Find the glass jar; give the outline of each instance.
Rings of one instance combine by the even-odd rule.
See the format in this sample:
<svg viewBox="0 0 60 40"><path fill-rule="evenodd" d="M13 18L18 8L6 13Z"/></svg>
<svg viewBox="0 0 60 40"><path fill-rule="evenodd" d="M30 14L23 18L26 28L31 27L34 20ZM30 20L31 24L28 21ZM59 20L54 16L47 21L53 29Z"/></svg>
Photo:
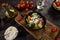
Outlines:
<svg viewBox="0 0 60 40"><path fill-rule="evenodd" d="M37 9L41 9L39 10L44 9L45 5L45 1L47 0L38 0L37 3Z"/></svg>
<svg viewBox="0 0 60 40"><path fill-rule="evenodd" d="M6 10L5 15L7 18L14 18L17 14L16 10L11 6L10 5L6 3L2 3L2 7Z"/></svg>

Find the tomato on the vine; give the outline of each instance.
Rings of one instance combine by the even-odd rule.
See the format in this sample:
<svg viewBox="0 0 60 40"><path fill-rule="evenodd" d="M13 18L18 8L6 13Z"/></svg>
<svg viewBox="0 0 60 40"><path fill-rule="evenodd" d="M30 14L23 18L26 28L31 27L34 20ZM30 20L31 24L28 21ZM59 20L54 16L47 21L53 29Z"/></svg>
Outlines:
<svg viewBox="0 0 60 40"><path fill-rule="evenodd" d="M21 5L19 4L18 3L17 8L20 9Z"/></svg>
<svg viewBox="0 0 60 40"><path fill-rule="evenodd" d="M30 9L33 9L34 8L34 4L32 0L29 5Z"/></svg>

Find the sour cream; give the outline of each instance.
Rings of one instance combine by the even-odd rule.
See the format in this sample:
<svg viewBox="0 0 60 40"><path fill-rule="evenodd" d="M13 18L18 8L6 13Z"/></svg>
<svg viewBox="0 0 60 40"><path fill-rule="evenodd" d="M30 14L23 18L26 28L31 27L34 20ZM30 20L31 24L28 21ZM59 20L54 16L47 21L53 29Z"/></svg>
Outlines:
<svg viewBox="0 0 60 40"><path fill-rule="evenodd" d="M11 27L7 28L4 34L5 36L3 37L7 40L12 40L16 38L18 34L18 32L17 28L13 27L15 26L9 26Z"/></svg>

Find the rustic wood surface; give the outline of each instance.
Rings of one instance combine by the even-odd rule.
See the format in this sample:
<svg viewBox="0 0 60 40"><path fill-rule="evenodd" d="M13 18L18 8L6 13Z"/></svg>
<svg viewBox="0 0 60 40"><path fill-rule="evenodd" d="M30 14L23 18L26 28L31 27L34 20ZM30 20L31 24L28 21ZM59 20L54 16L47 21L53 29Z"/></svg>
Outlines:
<svg viewBox="0 0 60 40"><path fill-rule="evenodd" d="M54 34L55 36L54 37L52 36L52 39L51 39L51 37L49 37L50 34L49 33L51 32L51 30L49 30L51 27L49 27L49 26L53 25L53 27L57 27L58 28L57 26L54 25L54 24L48 21L47 21L47 28L46 29L48 29L49 31L48 32L49 35L45 34L42 38L41 40L44 40L45 38L44 38L46 36L46 38L48 38L52 40L52 39L55 39L56 35L58 34L58 32L56 34ZM39 37L39 35L38 35L38 38L37 37L34 33L36 33L37 34L37 32L34 32L32 33L33 32L27 29L25 26L23 26L23 25L16 21L20 25L22 25L24 29L26 29L27 32L29 31L30 34L35 38L37 39L40 39L41 37ZM21 23L22 23L22 20ZM50 25L50 24L52 24ZM45 30L44 31L45 32ZM24 22L24 21L23 22ZM24 24L25 25L25 24ZM49 24L49 25L48 24ZM49 28L48 28L49 27ZM58 29L59 30L59 29ZM41 31L41 30L40 30ZM3 31L2 32L3 32ZM41 34L40 34L41 35ZM52 35L53 35L53 34Z"/></svg>
<svg viewBox="0 0 60 40"><path fill-rule="evenodd" d="M39 40L40 39L43 40L43 37L44 39L48 40L49 39L49 40L54 40L58 33L59 32L59 28L55 25L47 20L46 20L46 26L45 26L45 29L42 29L37 31L33 31L27 28L28 27L27 24L25 23L25 19L24 18L26 15L24 15L24 17L22 17L22 20L19 22L17 21L17 19L19 17L21 18L20 14L26 14L26 12L23 13L21 13L15 18L15 20L18 24L21 25L27 32L30 33L30 35L32 35L35 39ZM56 27L57 28L57 32L56 33L52 33L51 30L53 27ZM44 36L47 36L45 39ZM49 37L47 38L47 37ZM30 12L30 11L29 11ZM27 12L28 13L28 12ZM41 39L42 38L42 39Z"/></svg>

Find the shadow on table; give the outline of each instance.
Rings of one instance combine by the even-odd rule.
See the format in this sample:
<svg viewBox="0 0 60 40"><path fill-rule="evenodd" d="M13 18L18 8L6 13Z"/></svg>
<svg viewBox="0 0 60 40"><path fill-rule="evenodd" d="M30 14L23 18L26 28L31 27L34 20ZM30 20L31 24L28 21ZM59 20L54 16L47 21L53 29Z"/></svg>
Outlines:
<svg viewBox="0 0 60 40"><path fill-rule="evenodd" d="M52 6L48 11L48 15L53 19L56 20L60 20L60 11L55 10Z"/></svg>

